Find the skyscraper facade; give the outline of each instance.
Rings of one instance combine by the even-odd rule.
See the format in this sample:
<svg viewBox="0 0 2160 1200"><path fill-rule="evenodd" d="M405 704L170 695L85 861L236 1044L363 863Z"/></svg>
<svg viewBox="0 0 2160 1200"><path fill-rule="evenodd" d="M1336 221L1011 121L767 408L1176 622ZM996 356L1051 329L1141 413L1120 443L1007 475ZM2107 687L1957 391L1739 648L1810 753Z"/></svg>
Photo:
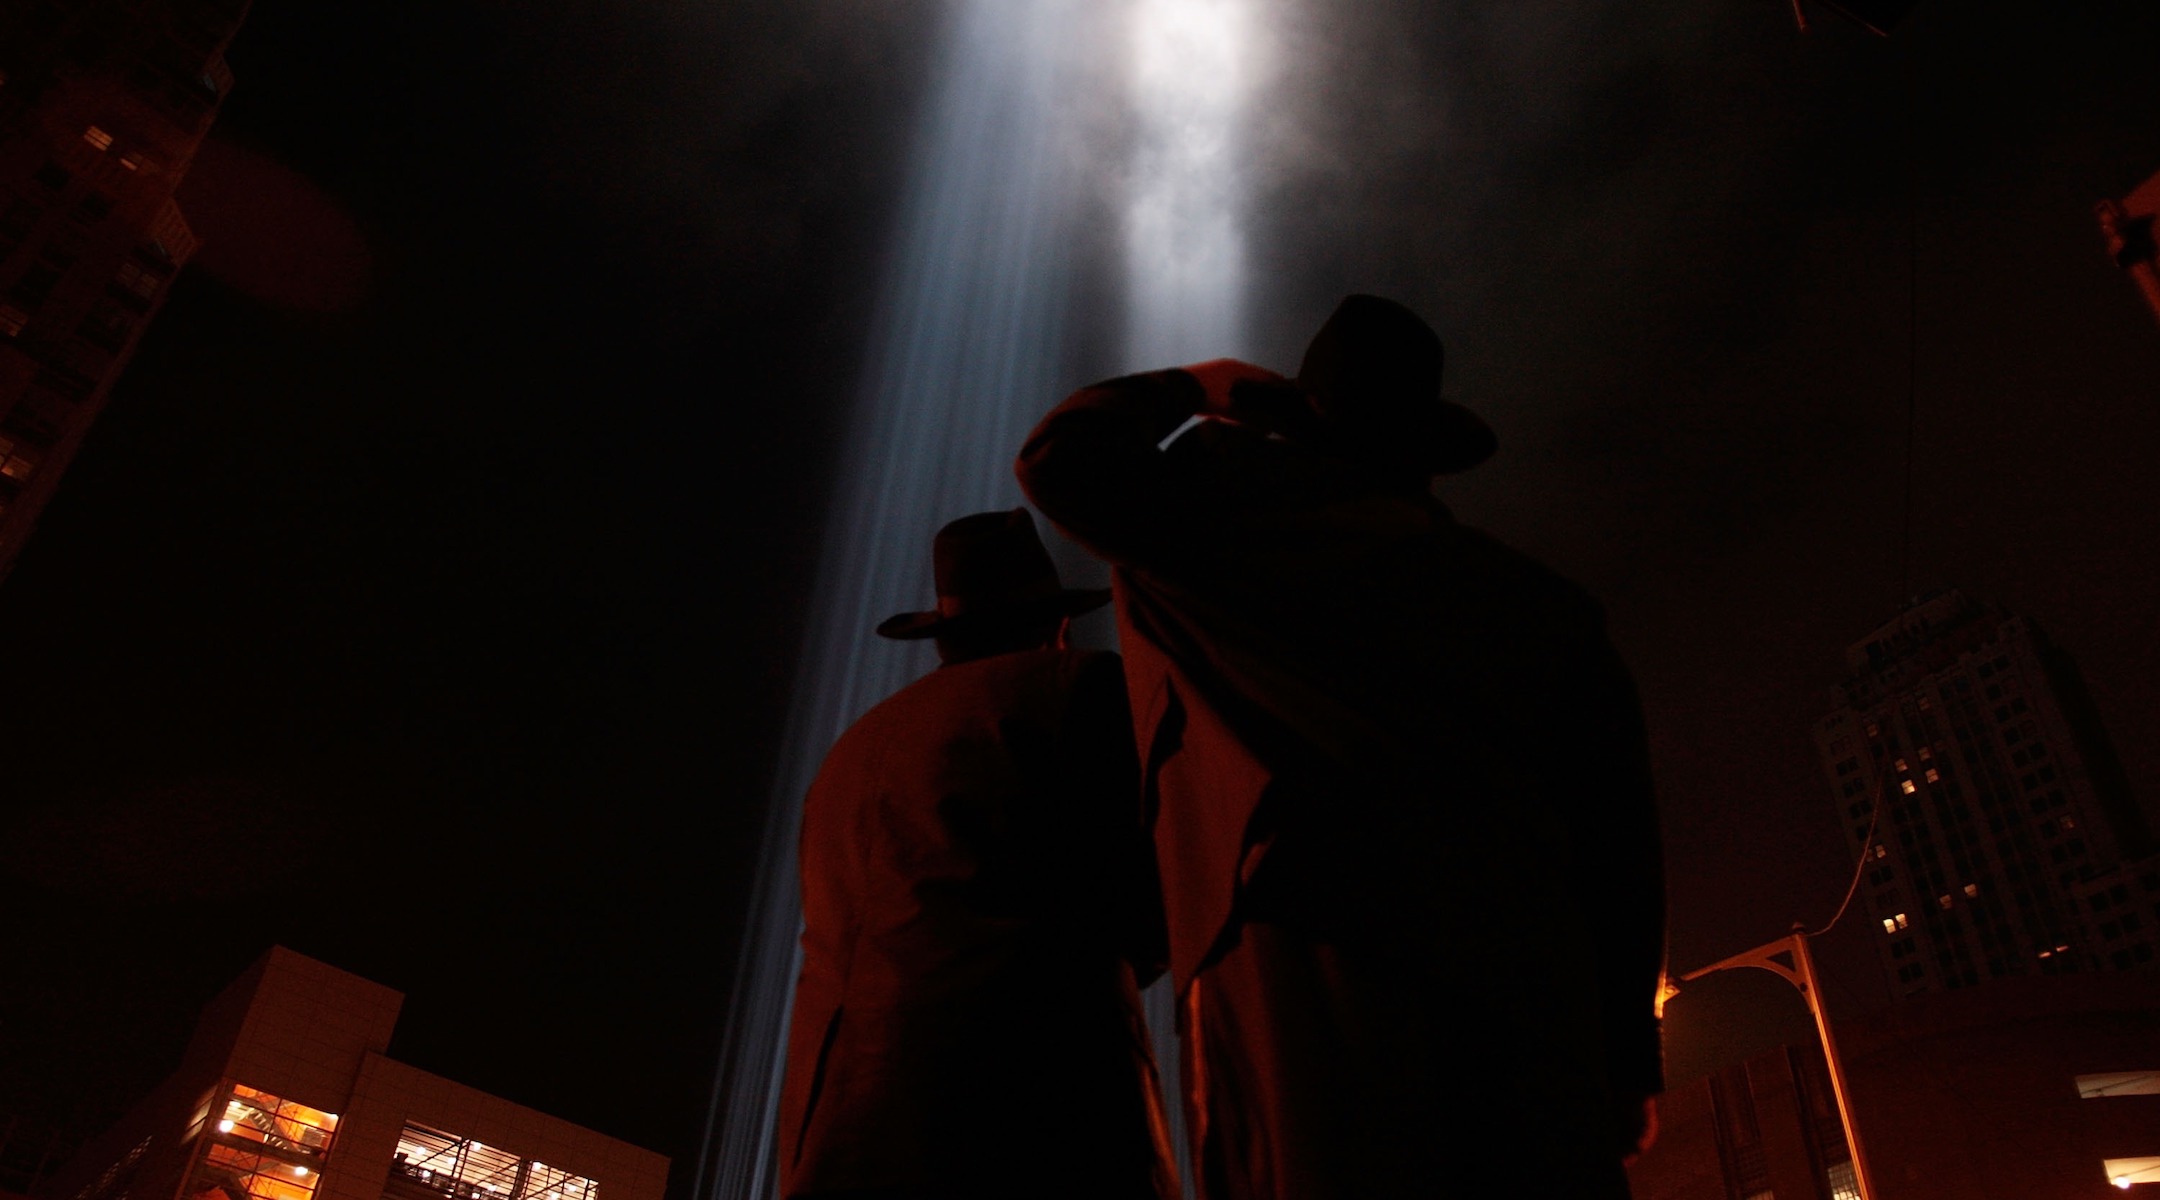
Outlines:
<svg viewBox="0 0 2160 1200"><path fill-rule="evenodd" d="M1901 996L1959 988L2000 977L2150 967L2160 919L2160 873L2148 827L2073 661L2032 620L1954 591L1927 597L1847 651L1848 676L1835 692L1835 709L1819 721L1814 734L1851 850L1862 866L1861 893L1880 930L1876 945L1895 992Z"/></svg>
<svg viewBox="0 0 2160 1200"><path fill-rule="evenodd" d="M246 15L250 0L26 0L0 6L0 578L11 568L35 521L101 410L117 377L197 244L173 197L233 81L223 53Z"/></svg>

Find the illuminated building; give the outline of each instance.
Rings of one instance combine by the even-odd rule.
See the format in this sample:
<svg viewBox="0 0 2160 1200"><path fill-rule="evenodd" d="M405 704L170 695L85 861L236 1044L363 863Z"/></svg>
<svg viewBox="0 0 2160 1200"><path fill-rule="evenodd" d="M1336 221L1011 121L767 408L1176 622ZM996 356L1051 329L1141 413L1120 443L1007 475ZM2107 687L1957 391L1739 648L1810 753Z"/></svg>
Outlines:
<svg viewBox="0 0 2160 1200"><path fill-rule="evenodd" d="M33 1200L661 1200L669 1164L662 1156L384 1057L403 997L397 992L277 946L207 1006L178 1070L110 1130L89 1142L65 1168L33 1189Z"/></svg>
<svg viewBox="0 0 2160 1200"><path fill-rule="evenodd" d="M2099 1200L2160 1180L2160 975L2091 972L2074 977L2009 979L1987 987L1919 996L1838 1026L1837 1039L1876 1200L1970 1200L1981 1197ZM1820 1050L1813 1043L1779 1048L1668 1091L1659 1101L1659 1134L1654 1145L1629 1171L1634 1200L1851 1200L1857 1197Z"/></svg>
<svg viewBox="0 0 2160 1200"><path fill-rule="evenodd" d="M0 577L4 577L179 270L195 250L195 239L172 199L232 82L222 54L249 9L247 0L28 0L0 6Z"/></svg>
<svg viewBox="0 0 2160 1200"><path fill-rule="evenodd" d="M1848 678L1837 691L1837 708L1818 723L1814 734L1852 852L1863 865L1860 890L1880 931L1877 948L1896 995L1909 996L2013 976L2152 967L2160 915L2160 861L2153 858L2149 831L2073 662L2031 620L1949 591L1921 601L1847 651Z"/></svg>

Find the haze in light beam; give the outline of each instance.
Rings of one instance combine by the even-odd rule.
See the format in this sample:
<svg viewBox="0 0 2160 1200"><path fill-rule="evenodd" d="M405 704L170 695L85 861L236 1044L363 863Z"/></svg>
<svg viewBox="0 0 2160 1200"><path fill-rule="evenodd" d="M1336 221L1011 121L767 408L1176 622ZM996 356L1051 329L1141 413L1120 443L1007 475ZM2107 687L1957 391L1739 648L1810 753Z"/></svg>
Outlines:
<svg viewBox="0 0 2160 1200"><path fill-rule="evenodd" d="M1020 503L1010 464L1027 427L1075 382L1063 375L1075 200L1085 190L1071 172L1069 125L1092 105L1130 106L1135 155L1122 172L1097 162L1090 175L1128 180L1124 206L1128 288L1124 354L1135 369L1234 354L1244 335L1242 114L1259 51L1248 0L962 0L956 5L910 176L861 389L842 455L808 629L786 725L693 1196L698 1200L766 1200L777 1187L775 1120L801 932L795 849L802 799L831 743L864 710L932 667L928 647L880 641L870 631L881 617L933 601L928 551L934 530L956 516ZM1125 22L1132 70L1124 97L1067 94L1086 31L1106 19ZM1176 1078L1168 990L1151 989L1150 1016L1166 1077Z"/></svg>
<svg viewBox="0 0 2160 1200"><path fill-rule="evenodd" d="M1235 354L1244 340L1247 287L1244 233L1250 157L1245 125L1250 91L1266 67L1264 37L1250 0L1139 0L1130 11L1131 101L1137 128L1125 215L1127 282L1126 354L1133 369L1161 367Z"/></svg>
<svg viewBox="0 0 2160 1200"><path fill-rule="evenodd" d="M1246 124L1249 93L1265 68L1264 34L1250 0L1137 0L1129 12L1129 100L1136 128L1124 216L1127 315L1124 351L1128 371L1150 370L1229 356L1247 357L1245 207L1250 169ZM1144 1001L1161 1078L1185 1195L1196 1194L1186 1144L1185 1112L1180 1101L1182 1062L1175 1034L1176 999L1167 976L1145 991Z"/></svg>
<svg viewBox="0 0 2160 1200"><path fill-rule="evenodd" d="M789 1010L798 966L800 916L795 854L801 800L830 745L856 716L934 665L927 646L877 639L871 629L884 616L934 603L928 553L935 529L956 516L1020 503L1010 464L1027 427L1071 383L1062 372L1070 276L1069 184L1060 139L1062 68L1084 0L971 0L955 8L908 184L859 396L842 453L806 638L775 778L694 1194L700 1200L762 1200L775 1190L775 1125Z"/></svg>

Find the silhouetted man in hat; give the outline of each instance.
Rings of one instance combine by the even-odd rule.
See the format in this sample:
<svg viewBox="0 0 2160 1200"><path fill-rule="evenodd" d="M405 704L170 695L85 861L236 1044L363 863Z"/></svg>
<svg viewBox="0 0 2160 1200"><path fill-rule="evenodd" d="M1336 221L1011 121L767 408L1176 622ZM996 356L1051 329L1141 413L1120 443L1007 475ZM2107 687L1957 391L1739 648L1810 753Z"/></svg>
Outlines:
<svg viewBox="0 0 2160 1200"><path fill-rule="evenodd" d="M1071 395L1034 429L1017 463L1021 484L1046 518L1113 564L1121 636L1165 892L1195 1170L1205 1200L1476 1196L1625 1197L1624 1159L1644 1144L1662 1079L1654 1005L1663 957L1662 858L1644 733L1631 677L1607 640L1600 609L1583 591L1485 534L1457 523L1433 495L1434 476L1471 468L1495 451L1495 437L1476 415L1440 398L1441 340L1415 313L1388 299L1348 296L1311 341L1295 379L1230 359L1112 380Z"/></svg>
<svg viewBox="0 0 2160 1200"><path fill-rule="evenodd" d="M1108 591L1064 589L1026 509L968 515L943 527L933 543L938 608L894 616L877 628L887 638L935 638L942 666L871 709L832 747L806 800L800 846L804 931L780 1116L783 1197L1149 1200L1176 1192L1139 988L1161 972L1163 949L1159 888L1140 807L1131 721L1118 656L1067 648L1069 619L1108 602Z"/></svg>

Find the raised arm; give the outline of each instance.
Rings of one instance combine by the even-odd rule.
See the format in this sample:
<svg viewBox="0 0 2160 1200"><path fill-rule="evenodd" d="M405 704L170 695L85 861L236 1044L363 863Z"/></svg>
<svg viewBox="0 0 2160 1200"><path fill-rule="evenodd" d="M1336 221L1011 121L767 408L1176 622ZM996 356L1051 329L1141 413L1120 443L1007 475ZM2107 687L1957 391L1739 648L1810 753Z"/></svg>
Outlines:
<svg viewBox="0 0 2160 1200"><path fill-rule="evenodd" d="M1229 359L1113 379L1074 392L1042 419L1025 442L1014 469L1025 495L1062 531L1103 559L1118 565L1144 567L1175 554L1205 521L1201 509L1210 498L1170 461L1166 450L1196 420L1242 424L1232 393L1245 402L1254 384L1281 389L1280 375Z"/></svg>

